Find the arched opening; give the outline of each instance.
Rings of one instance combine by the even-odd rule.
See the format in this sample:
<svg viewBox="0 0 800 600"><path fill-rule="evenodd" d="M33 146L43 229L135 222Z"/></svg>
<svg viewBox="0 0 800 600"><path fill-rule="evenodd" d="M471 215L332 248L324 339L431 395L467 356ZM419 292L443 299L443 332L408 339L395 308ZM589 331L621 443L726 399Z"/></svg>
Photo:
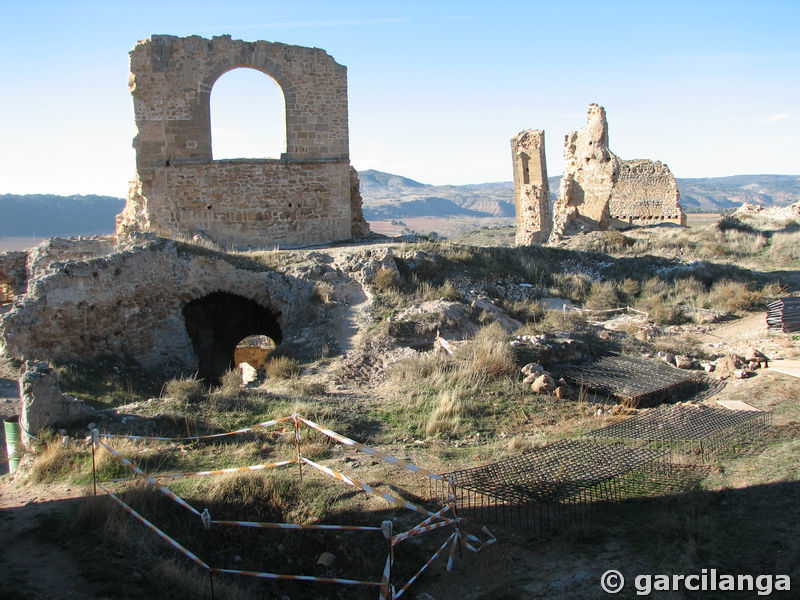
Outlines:
<svg viewBox="0 0 800 600"><path fill-rule="evenodd" d="M266 336L278 345L282 339L282 333L275 315L254 301L232 294L221 292L214 292L202 298L194 300L186 304L182 311L187 331L191 339L195 353L199 360L198 376L210 383L217 383L224 372L235 365L235 352L240 342L249 336Z"/></svg>
<svg viewBox="0 0 800 600"><path fill-rule="evenodd" d="M234 352L234 366L238 366L245 362L258 371L263 370L269 356L274 350L276 346L275 341L271 338L265 335L251 335L239 341Z"/></svg>
<svg viewBox="0 0 800 600"><path fill-rule="evenodd" d="M213 85L210 101L211 138L213 159L262 158L280 158L287 148L285 108L284 96L280 87L271 76L252 68L242 67L225 72Z"/></svg>

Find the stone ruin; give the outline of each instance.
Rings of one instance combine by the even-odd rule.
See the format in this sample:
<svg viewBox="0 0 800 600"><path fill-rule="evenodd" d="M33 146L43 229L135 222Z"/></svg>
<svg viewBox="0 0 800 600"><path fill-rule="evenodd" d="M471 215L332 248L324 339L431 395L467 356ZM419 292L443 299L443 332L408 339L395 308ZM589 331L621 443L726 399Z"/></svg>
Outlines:
<svg viewBox="0 0 800 600"><path fill-rule="evenodd" d="M544 130L526 130L511 139L514 173L515 206L517 218L516 245L542 244L548 240L552 226L552 214L550 206L550 196L546 165L544 138Z"/></svg>
<svg viewBox="0 0 800 600"><path fill-rule="evenodd" d="M225 246L288 247L337 241L364 234L369 230L362 216L357 176L350 166L346 69L323 50L262 41L246 42L223 36L211 38L155 35L138 43L131 52L129 85L133 99L137 134L134 139L137 173L130 185L126 207L117 219L117 234L122 237L138 232L152 232L163 236L189 239L199 236ZM254 68L273 78L284 94L287 151L275 159L213 160L209 103L213 85L222 74L239 67Z"/></svg>
<svg viewBox="0 0 800 600"><path fill-rule="evenodd" d="M600 230L635 225L648 225L667 222L685 225L686 218L680 206L677 182L667 166L661 162L641 159L622 160L609 150L608 125L604 108L592 103L588 109L587 124L578 132L569 132L565 138L565 166L557 199L551 215L544 150L544 133L540 130L525 130L511 140L514 169L515 200L517 212L517 245L527 245L557 240L574 225Z"/></svg>

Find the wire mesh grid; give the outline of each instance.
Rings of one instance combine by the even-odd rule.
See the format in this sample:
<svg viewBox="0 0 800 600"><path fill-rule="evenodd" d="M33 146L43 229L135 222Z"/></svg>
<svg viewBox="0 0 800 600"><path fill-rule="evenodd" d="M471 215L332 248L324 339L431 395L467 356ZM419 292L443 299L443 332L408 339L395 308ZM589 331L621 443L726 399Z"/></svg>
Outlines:
<svg viewBox="0 0 800 600"><path fill-rule="evenodd" d="M599 357L587 363L562 366L561 375L575 385L582 386L600 393L616 397L634 406L648 406L678 396L699 386L700 381L693 373L673 367L661 361L644 359L625 355L610 355Z"/></svg>
<svg viewBox="0 0 800 600"><path fill-rule="evenodd" d="M669 471L668 452L662 449L602 444L585 440L562 440L502 461L445 474L445 479L453 479L457 509L483 521L521 525L539 535L559 524L583 517L593 505L602 502L610 502L639 493L650 479ZM445 498L449 491L449 485L443 484L441 492Z"/></svg>
<svg viewBox="0 0 800 600"><path fill-rule="evenodd" d="M705 460L716 454L730 450L737 446L751 441L764 434L771 425L772 413L759 411L742 411L691 404L674 404L645 410L625 420L588 433L586 436L598 440L631 440L671 447L677 450L696 454Z"/></svg>

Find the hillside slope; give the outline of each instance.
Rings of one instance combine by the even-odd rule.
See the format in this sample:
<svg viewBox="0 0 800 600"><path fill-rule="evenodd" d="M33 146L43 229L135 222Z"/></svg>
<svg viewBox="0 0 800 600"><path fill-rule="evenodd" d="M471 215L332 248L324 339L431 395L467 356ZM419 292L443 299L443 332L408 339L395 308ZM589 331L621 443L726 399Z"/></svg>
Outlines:
<svg viewBox="0 0 800 600"><path fill-rule="evenodd" d="M514 217L513 182L498 182L456 186L452 185L438 186L424 184L405 177L373 170L359 172L365 217L369 220L393 219L424 216L429 217L459 216ZM721 212L734 209L744 202L757 203L766 207L787 205L800 200L800 175L739 175L719 178L677 179L683 209L688 212ZM551 200L555 201L558 192L560 176L549 177Z"/></svg>

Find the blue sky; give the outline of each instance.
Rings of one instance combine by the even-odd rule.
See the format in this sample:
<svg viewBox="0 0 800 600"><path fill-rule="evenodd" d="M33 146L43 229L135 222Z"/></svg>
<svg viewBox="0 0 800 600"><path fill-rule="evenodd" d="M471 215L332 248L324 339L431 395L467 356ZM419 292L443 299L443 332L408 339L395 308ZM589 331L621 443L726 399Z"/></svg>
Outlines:
<svg viewBox="0 0 800 600"><path fill-rule="evenodd" d="M561 173L564 134L583 125L590 101L606 106L612 150L623 158L650 158L665 161L677 177L719 176L749 173L800 173L800 42L796 31L800 17L799 1L653 2L428 2L283 2L230 0L219 2L122 1L0 1L0 193L95 193L124 196L134 172L132 103L127 87L129 49L153 33L212 36L230 33L235 39L275 41L323 48L348 69L351 163L358 169L376 168L430 183L472 183L511 180L510 137L525 128L545 129L549 174ZM253 71L236 70L221 77L211 94L215 157L229 153L266 156L283 135L269 124L280 120L280 94L270 79ZM254 127L248 103L268 118L263 128ZM255 149L254 142L270 141L264 151Z"/></svg>

